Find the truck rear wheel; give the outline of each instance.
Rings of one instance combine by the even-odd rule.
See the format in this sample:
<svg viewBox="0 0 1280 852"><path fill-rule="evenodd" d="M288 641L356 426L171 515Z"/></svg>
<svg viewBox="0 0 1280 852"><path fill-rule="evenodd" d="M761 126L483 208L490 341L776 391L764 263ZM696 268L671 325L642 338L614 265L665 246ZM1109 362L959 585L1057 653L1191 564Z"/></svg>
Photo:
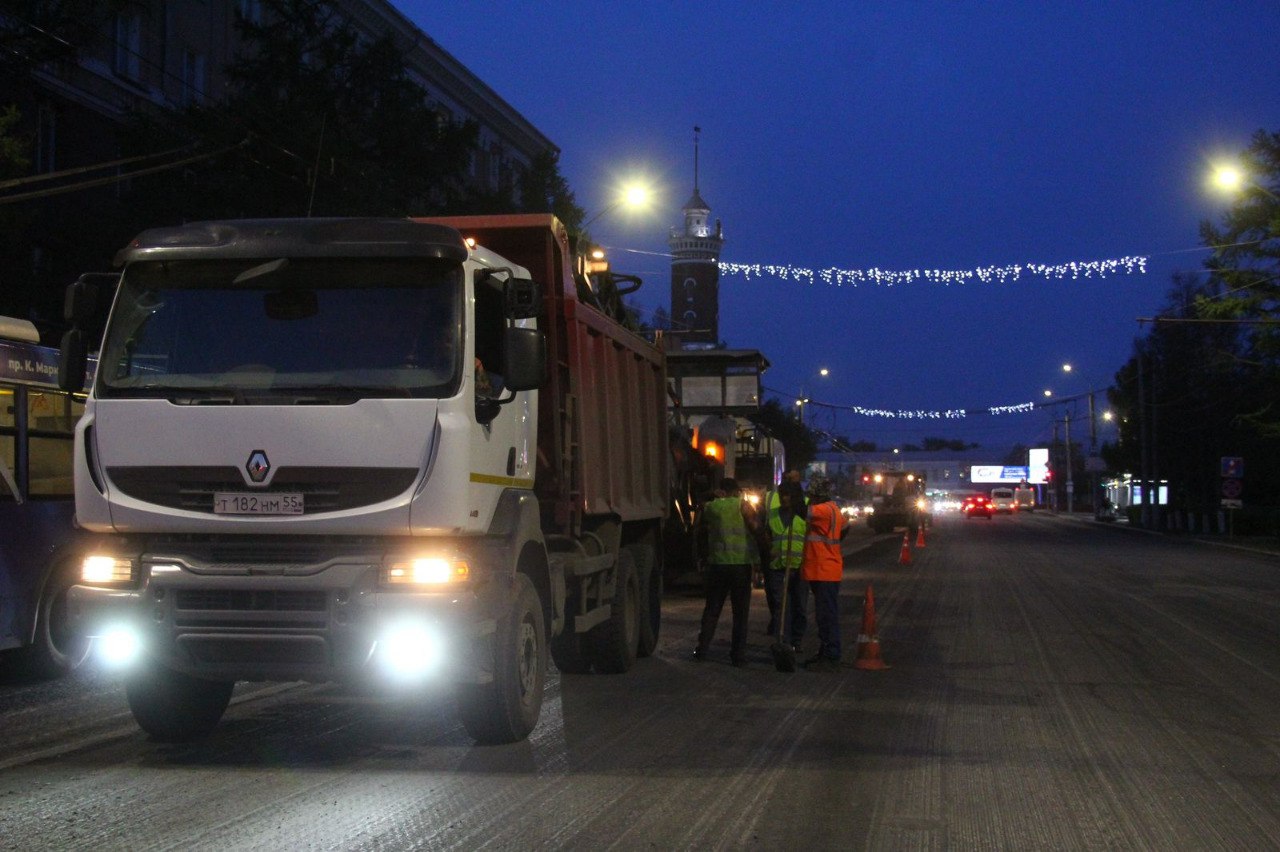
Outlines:
<svg viewBox="0 0 1280 852"><path fill-rule="evenodd" d="M639 629L637 649L637 656L642 658L651 656L656 649L661 623L661 612L663 589L663 572L656 567L657 555L649 539L645 539L629 545L623 549L631 554L639 582Z"/></svg>
<svg viewBox="0 0 1280 852"><path fill-rule="evenodd" d="M154 739L163 742L184 742L204 737L216 727L230 700L235 682L205 680L156 665L147 665L144 669L127 677L125 683L127 702L138 725Z"/></svg>
<svg viewBox="0 0 1280 852"><path fill-rule="evenodd" d="M532 581L525 574L517 574L511 607L506 617L499 622L493 641L493 681L487 684L461 684L457 689L457 701L460 718L468 732L479 744L511 743L525 739L537 724L540 713L547 668L546 628L542 607Z"/></svg>
<svg viewBox="0 0 1280 852"><path fill-rule="evenodd" d="M593 661L598 672L613 674L626 672L634 665L639 641L639 584L631 553L624 549L617 554L615 594L609 619L591 631Z"/></svg>

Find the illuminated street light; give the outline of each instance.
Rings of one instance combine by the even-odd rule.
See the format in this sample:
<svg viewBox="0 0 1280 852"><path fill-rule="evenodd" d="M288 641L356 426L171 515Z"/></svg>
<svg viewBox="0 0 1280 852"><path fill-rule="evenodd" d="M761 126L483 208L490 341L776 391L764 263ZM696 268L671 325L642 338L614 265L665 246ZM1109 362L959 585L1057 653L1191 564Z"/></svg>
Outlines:
<svg viewBox="0 0 1280 852"><path fill-rule="evenodd" d="M1238 194L1247 189L1255 189L1273 199L1280 202L1280 197L1265 186L1253 181L1243 169L1233 164L1222 164L1214 168L1211 177L1211 182L1221 191L1232 194Z"/></svg>
<svg viewBox="0 0 1280 852"><path fill-rule="evenodd" d="M1213 173L1213 182L1221 189L1232 192L1240 190L1244 183L1244 175L1239 168L1229 165L1223 165L1216 168Z"/></svg>
<svg viewBox="0 0 1280 852"><path fill-rule="evenodd" d="M1065 372L1070 373L1074 367L1069 363L1064 363L1062 366L1062 370Z"/></svg>
<svg viewBox="0 0 1280 852"><path fill-rule="evenodd" d="M654 194L651 188L647 185L638 181L631 181L622 186L618 195L615 200L587 220L582 227L583 231L604 216L620 208L636 211L647 210L652 203Z"/></svg>

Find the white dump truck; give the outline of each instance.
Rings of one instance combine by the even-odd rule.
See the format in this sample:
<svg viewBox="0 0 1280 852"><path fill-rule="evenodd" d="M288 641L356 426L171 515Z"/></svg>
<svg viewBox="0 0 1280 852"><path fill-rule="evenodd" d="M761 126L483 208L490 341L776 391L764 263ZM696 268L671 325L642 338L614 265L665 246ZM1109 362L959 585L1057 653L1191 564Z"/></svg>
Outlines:
<svg viewBox="0 0 1280 852"><path fill-rule="evenodd" d="M118 254L123 273L113 295L83 280L69 288L61 383L79 388L89 339L81 326L113 297L96 376L75 436L76 517L94 535L69 601L76 623L121 667L129 706L141 727L160 741L199 738L219 722L236 681L404 681L453 691L466 730L480 742L512 742L526 737L538 721L550 654L562 671L620 673L655 648L660 623L663 520L670 506L663 352L593 306L589 281L577 272L564 227L550 215L515 215L445 219L323 219L204 222L144 232Z"/></svg>

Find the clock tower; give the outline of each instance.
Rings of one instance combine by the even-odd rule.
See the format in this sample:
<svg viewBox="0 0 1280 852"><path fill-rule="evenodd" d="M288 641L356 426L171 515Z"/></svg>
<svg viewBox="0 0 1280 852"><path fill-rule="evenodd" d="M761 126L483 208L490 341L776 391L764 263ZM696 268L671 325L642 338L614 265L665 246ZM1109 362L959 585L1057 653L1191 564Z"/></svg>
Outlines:
<svg viewBox="0 0 1280 852"><path fill-rule="evenodd" d="M694 127L694 184L692 196L683 207L684 227L671 229L669 244L672 254L671 297L671 331L667 337L669 349L715 349L719 342L718 313L718 263L724 241L721 225L717 219L713 230L708 223L710 208L700 195L698 180L698 139L700 128Z"/></svg>

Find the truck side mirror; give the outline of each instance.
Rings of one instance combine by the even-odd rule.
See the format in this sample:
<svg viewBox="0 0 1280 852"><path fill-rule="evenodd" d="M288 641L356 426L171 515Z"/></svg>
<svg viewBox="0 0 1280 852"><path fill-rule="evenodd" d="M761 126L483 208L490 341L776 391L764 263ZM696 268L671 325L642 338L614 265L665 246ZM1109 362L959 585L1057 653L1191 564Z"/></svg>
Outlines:
<svg viewBox="0 0 1280 852"><path fill-rule="evenodd" d="M80 328L73 328L64 333L61 342L61 355L58 368L58 386L64 390L71 392L79 392L84 389L88 355L85 334Z"/></svg>
<svg viewBox="0 0 1280 852"><path fill-rule="evenodd" d="M544 383L546 372L546 340L542 332L537 329L510 326L504 329L503 342L503 384L506 389L512 391L521 391L537 389Z"/></svg>
<svg viewBox="0 0 1280 852"><path fill-rule="evenodd" d="M119 273L84 273L74 282L67 286L64 297L64 319L69 325L84 327L91 325L100 318L101 310L110 300L120 278Z"/></svg>

